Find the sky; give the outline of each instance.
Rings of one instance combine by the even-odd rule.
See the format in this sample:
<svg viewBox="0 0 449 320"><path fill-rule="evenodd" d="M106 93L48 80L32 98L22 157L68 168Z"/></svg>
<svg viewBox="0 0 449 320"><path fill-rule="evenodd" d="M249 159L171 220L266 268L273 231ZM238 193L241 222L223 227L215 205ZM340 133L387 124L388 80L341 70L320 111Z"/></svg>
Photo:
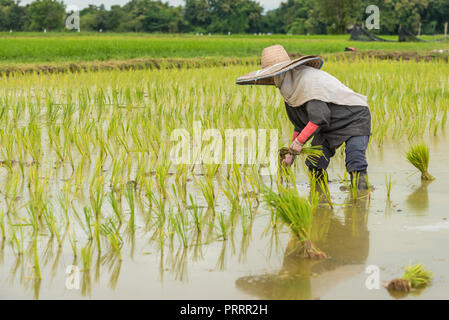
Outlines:
<svg viewBox="0 0 449 320"><path fill-rule="evenodd" d="M88 4L92 4L99 5L103 3L105 7L109 9L111 5L117 4L122 5L128 2L130 0L65 0L63 1L68 8L71 5L75 5L81 9L88 6ZM258 2L264 7L265 11L277 8L282 1L280 0L255 0ZM184 4L184 0L168 0L171 5L179 5ZM20 3L23 5L25 5L32 2L34 0L22 0ZM167 0L163 0L163 2L167 2Z"/></svg>

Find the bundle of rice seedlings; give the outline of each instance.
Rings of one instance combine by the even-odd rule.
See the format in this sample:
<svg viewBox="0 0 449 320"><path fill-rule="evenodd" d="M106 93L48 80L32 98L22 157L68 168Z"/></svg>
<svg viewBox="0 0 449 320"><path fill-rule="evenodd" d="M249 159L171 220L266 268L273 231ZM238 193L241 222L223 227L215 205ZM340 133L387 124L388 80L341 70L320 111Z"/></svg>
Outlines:
<svg viewBox="0 0 449 320"><path fill-rule="evenodd" d="M318 259L327 258L327 255L316 247L311 240L311 230L313 215L313 207L307 199L300 197L295 189L289 189L284 187L280 184L278 184L278 194L266 187L264 187L264 199L280 219L289 226L292 232L297 238L299 240L300 248L303 254L304 258L313 259Z"/></svg>
<svg viewBox="0 0 449 320"><path fill-rule="evenodd" d="M300 154L303 155L307 156L309 160L312 164L316 164L319 158L324 155L322 150L322 146L305 146L307 147L303 147ZM279 151L280 162L282 165L284 158L285 160L286 155L290 153L290 149L287 147L282 147Z"/></svg>
<svg viewBox="0 0 449 320"><path fill-rule="evenodd" d="M429 147L426 143L422 143L411 147L406 154L407 160L421 172L421 176L422 180L434 180L435 178L428 172L429 160Z"/></svg>
<svg viewBox="0 0 449 320"><path fill-rule="evenodd" d="M406 267L404 272L401 278L391 280L387 286L387 290L408 292L412 289L416 289L425 287L431 280L433 274L423 268L422 264L416 264L412 266L410 265Z"/></svg>

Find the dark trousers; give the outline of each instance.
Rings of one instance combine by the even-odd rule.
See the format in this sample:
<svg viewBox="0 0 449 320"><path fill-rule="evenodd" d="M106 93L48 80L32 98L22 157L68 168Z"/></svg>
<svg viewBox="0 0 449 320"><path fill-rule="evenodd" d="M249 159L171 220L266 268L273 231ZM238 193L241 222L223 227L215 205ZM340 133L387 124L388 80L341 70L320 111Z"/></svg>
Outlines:
<svg viewBox="0 0 449 320"><path fill-rule="evenodd" d="M350 138L346 141L345 152L345 162L346 168L349 173L355 171L366 172L368 165L366 159L365 153L368 145L369 140L369 136L355 136ZM330 158L335 155L336 150L339 146L331 148L326 140L325 140L322 145L324 156L320 157L316 162L314 166L307 158L306 160L306 164L311 170L316 169L322 169L326 170L330 162ZM312 146L314 145L314 141L311 142Z"/></svg>

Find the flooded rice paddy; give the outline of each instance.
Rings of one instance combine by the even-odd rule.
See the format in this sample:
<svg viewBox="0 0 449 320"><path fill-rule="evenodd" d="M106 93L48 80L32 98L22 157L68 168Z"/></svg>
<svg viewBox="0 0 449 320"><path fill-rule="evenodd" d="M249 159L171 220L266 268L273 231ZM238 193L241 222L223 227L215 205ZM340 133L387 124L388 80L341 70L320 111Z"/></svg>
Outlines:
<svg viewBox="0 0 449 320"><path fill-rule="evenodd" d="M338 178L344 171L343 158L338 152L329 169L331 194L335 205L333 210L324 204L319 207L313 226L313 238L320 248L328 254L329 259L318 261L301 260L288 246L292 240L286 228L269 228L270 214L262 204L257 211L249 233L244 237L239 227L226 241L216 241L183 249L164 246L162 250L140 231L145 227L138 222L135 235L124 239L121 260L109 253L92 256L92 266L90 272L83 272L81 261L75 261L68 240L60 250L55 240L44 236L40 241L42 280L33 279L33 265L27 258L15 255L3 241L0 259L0 298L5 299L83 299L87 298L104 299L184 299L388 299L395 298L384 288L369 290L365 284L367 278L366 267L370 265L379 266L381 283L400 276L405 265L420 262L434 273L434 282L428 287L401 298L438 299L448 298L449 288L449 252L446 248L449 238L449 201L447 183L449 176L447 138L431 142L431 173L438 178L431 182L422 182L415 169L404 160L404 150L392 145L385 145L381 150L371 146L368 151L370 183L376 188L369 197L361 197L354 206L349 194L341 189L342 184ZM79 290L66 288L66 268L74 263L81 269ZM298 187L305 195L309 192L307 179L300 170L297 174ZM391 173L393 181L390 201L386 198L385 173Z"/></svg>
<svg viewBox="0 0 449 320"><path fill-rule="evenodd" d="M373 133L368 151L369 179L374 188L369 194L361 194L355 202L344 188L344 152L338 151L329 168L332 209L324 201L316 210L312 225L312 240L330 258L316 261L300 259L288 227L278 221L260 196L261 184L275 187L276 183L268 176L258 176L259 166L224 165L215 166L186 166L170 164L167 143L170 132L181 127L189 131L199 119L204 128L241 128L274 129L279 131L280 146L286 145L293 129L286 116L279 94L272 88L235 87L235 76L247 73L251 67L238 67L196 70L105 72L40 76L34 75L11 77L1 85L0 125L5 129L0 134L0 299L371 299L430 299L449 298L449 251L445 248L449 238L449 166L449 152L446 123L449 97L447 64L366 61L351 64L336 62L327 64L326 69L356 91L367 94L372 114ZM402 297L392 296L384 287L367 289L367 267L379 269L380 285L400 276L408 263L421 263L435 275L430 286ZM404 158L409 145L424 139L430 146L430 172L437 180L421 183L420 173ZM309 196L309 183L302 167L302 159L297 159L296 182L300 195ZM386 186L387 174L394 180L389 198Z"/></svg>

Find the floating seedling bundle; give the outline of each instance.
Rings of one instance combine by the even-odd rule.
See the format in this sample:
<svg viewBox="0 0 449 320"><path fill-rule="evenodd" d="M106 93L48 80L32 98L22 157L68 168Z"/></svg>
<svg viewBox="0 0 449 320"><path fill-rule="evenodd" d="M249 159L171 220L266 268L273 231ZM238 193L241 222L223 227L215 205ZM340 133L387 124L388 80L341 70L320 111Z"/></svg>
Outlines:
<svg viewBox="0 0 449 320"><path fill-rule="evenodd" d="M421 180L434 180L435 178L428 172L429 160L429 146L423 143L412 146L406 154L407 160L421 172Z"/></svg>
<svg viewBox="0 0 449 320"><path fill-rule="evenodd" d="M313 205L306 199L300 196L295 189L287 188L278 183L278 194L266 187L264 189L264 199L280 219L289 226L292 232L297 238L300 244L300 249L304 257L310 259L320 259L327 258L326 254L317 248L311 240L311 231L313 215Z"/></svg>
<svg viewBox="0 0 449 320"><path fill-rule="evenodd" d="M391 291L396 291L409 292L413 289L417 289L422 288L429 284L433 275L433 274L426 270L424 268L422 264L416 264L412 266L411 265L407 266L401 278L392 279L387 286L387 289Z"/></svg>

